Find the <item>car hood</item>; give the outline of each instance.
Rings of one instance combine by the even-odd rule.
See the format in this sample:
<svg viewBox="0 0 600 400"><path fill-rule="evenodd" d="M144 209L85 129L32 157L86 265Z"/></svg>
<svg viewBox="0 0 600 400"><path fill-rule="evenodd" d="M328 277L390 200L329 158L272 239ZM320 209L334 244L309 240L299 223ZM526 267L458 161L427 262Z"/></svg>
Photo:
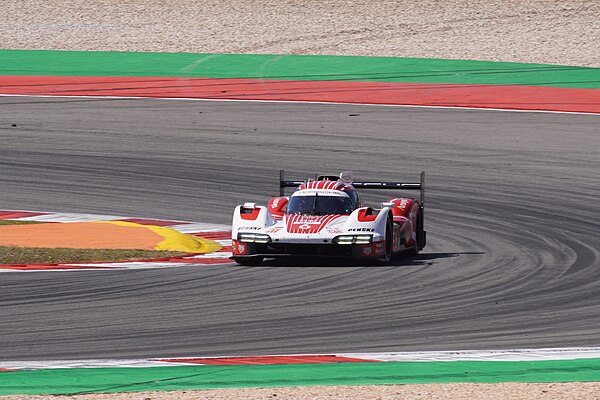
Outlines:
<svg viewBox="0 0 600 400"><path fill-rule="evenodd" d="M347 220L348 216L336 214L326 215L286 214L282 220L286 232L290 233L305 234L313 234L322 232L325 229L331 230L333 228L339 230L339 227Z"/></svg>

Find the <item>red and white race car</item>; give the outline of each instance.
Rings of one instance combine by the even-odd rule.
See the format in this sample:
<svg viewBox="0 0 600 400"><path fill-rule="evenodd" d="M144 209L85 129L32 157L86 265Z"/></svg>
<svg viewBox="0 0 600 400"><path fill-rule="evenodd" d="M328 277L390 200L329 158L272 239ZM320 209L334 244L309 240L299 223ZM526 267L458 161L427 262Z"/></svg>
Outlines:
<svg viewBox="0 0 600 400"><path fill-rule="evenodd" d="M266 258L293 257L323 257L376 259L387 263L395 253L406 251L416 254L426 246L426 233L424 229L424 172L420 177L420 181L415 183L389 182L353 182L351 173L345 172L338 176L319 176L316 180L290 181L284 179L284 171L280 170L280 196L271 198L266 207L247 202L236 207L233 215L232 236L233 260L242 265L258 265ZM380 208L363 207L356 189L420 190L420 198L394 198L382 203ZM290 196L285 196L285 187L298 187Z"/></svg>

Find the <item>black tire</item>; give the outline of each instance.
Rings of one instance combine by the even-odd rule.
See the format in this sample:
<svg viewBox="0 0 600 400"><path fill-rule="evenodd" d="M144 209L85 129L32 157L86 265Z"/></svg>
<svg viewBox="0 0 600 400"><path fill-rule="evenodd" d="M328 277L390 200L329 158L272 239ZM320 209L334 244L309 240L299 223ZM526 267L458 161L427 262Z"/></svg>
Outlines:
<svg viewBox="0 0 600 400"><path fill-rule="evenodd" d="M244 258L238 257L234 257L233 260L237 263L244 266L257 266L261 264L265 258L261 257Z"/></svg>
<svg viewBox="0 0 600 400"><path fill-rule="evenodd" d="M385 255L379 260L384 263L388 263L391 259L393 255L393 222L390 216L388 219L386 226L385 235Z"/></svg>
<svg viewBox="0 0 600 400"><path fill-rule="evenodd" d="M423 218L422 211L420 210L417 217L416 225L416 241L415 245L411 251L412 255L418 255L420 251L424 246L424 243L422 243L424 237L423 228Z"/></svg>
<svg viewBox="0 0 600 400"><path fill-rule="evenodd" d="M410 254L414 256L417 256L420 252L420 250L418 244L416 245L410 250Z"/></svg>

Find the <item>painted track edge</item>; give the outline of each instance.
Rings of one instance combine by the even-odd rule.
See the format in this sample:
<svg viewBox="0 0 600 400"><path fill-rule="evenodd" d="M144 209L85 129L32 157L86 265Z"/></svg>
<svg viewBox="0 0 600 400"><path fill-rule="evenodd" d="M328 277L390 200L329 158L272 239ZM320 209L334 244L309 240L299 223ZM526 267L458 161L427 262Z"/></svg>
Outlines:
<svg viewBox="0 0 600 400"><path fill-rule="evenodd" d="M0 210L0 219L30 221L66 223L105 220L130 222L135 221L142 222L147 221L146 225L151 225L150 221L158 223L165 227L187 234L212 236L211 239L222 245L223 249L216 252L178 257L169 259L139 260L119 262L79 263L44 264L12 264L0 265L0 273L17 272L61 272L84 271L102 271L134 269L168 268L190 266L200 266L220 264L231 264L231 242L230 227L226 225L183 221L171 221L147 218L75 213L67 213L21 210ZM10 214L24 214L23 216L11 218Z"/></svg>
<svg viewBox="0 0 600 400"><path fill-rule="evenodd" d="M381 104L367 103L345 102L282 100L239 99L198 98L180 97L167 97L163 98L159 97L121 96L93 96L75 95L71 96L61 95L36 95L4 94L0 93L0 97L51 98L61 98L65 99L70 98L76 99L117 100L154 100L216 102L235 102L274 103L305 104L311 104L360 106L383 107L413 108L436 109L450 109L480 111L491 111L508 112L531 113L567 114L580 115L600 115L600 113L551 110L535 110L511 108L473 107L451 106L422 105L414 104Z"/></svg>

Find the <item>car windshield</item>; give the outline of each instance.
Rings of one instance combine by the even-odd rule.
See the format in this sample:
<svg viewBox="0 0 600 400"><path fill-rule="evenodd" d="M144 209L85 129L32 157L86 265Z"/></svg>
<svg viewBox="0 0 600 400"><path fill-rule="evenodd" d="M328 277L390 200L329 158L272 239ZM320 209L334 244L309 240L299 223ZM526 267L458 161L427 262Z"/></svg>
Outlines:
<svg viewBox="0 0 600 400"><path fill-rule="evenodd" d="M310 195L292 196L289 201L287 211L288 214L304 214L317 215L340 214L349 214L354 210L355 206L354 202L349 196L329 196L316 194L314 195Z"/></svg>

